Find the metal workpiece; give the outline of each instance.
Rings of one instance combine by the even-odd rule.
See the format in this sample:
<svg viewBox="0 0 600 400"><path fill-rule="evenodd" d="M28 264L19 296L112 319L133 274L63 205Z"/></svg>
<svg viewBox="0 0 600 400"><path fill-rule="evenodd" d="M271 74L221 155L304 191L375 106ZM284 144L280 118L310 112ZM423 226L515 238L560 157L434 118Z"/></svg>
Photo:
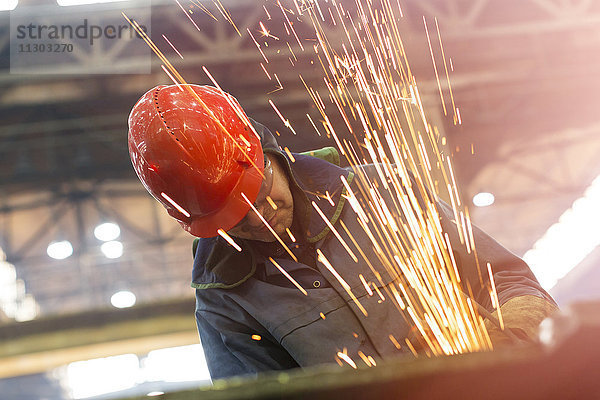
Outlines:
<svg viewBox="0 0 600 400"><path fill-rule="evenodd" d="M201 399L206 400L251 399L379 399L499 399L579 399L596 398L600 389L598 374L600 363L600 320L590 319L591 311L600 307L599 303L585 303L562 311L554 317L545 321L541 328L542 342L532 345L519 345L498 349L493 352L467 354L455 356L432 358L421 355L415 359L412 355L381 363L374 367L359 366L355 371L349 366L341 367L334 365L263 374L255 378L238 377L214 382L212 387L205 387L194 390L163 394L160 398L167 400Z"/></svg>

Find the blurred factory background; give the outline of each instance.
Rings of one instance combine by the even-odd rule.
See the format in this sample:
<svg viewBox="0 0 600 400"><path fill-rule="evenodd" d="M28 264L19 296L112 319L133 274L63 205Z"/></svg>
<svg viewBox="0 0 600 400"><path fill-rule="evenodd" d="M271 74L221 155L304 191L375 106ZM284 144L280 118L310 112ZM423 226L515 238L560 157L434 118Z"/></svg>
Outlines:
<svg viewBox="0 0 600 400"><path fill-rule="evenodd" d="M111 62L115 73L95 74L83 59L75 59L63 69L16 75L10 71L10 14L22 7L57 7L54 0L2 0L0 4L0 106L0 399L29 399L111 398L160 393L210 382L195 329L193 291L190 285L192 240L145 191L132 170L127 151L127 115L139 96L155 85L171 83L154 55L149 73L146 58L99 47L95 56ZM470 207L472 221L516 254L527 258L537 275L562 306L600 297L600 134L600 2L588 0L402 0L402 32L408 57L431 122L445 135L452 150L460 195ZM222 0L242 35L219 14L214 1L179 1L185 10L196 4L196 12L187 16L175 0L151 1L151 36L188 82L211 83L201 67L206 67L223 89L236 96L249 115L279 133L280 144L298 152L332 144L330 140L316 134L306 114L318 117L298 76L300 72L318 91L321 71L306 61L310 55L293 46L297 66L290 67L290 51L285 41L263 48L284 89L261 70L262 57L246 29L259 36L259 23L283 27L283 13L266 13L274 3L252 0ZM460 110L460 122L444 114L423 24L424 17L433 33L437 19L449 65L454 99ZM92 16L132 7L127 1L82 5L86 1L58 0L64 9L73 7ZM271 99L298 134L293 135L268 103ZM443 69L439 48L435 48L440 74ZM163 34L176 46L182 60L163 38ZM199 3L215 14L200 12ZM294 28L304 29L299 20Z"/></svg>

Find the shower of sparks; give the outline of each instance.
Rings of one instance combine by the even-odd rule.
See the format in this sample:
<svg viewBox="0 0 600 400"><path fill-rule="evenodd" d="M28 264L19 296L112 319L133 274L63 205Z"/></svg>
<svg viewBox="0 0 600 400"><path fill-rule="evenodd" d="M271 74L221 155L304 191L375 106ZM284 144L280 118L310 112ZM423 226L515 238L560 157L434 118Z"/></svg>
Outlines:
<svg viewBox="0 0 600 400"><path fill-rule="evenodd" d="M308 295L307 291L292 277L272 258L270 256L269 259L274 266L289 280L306 296Z"/></svg>
<svg viewBox="0 0 600 400"><path fill-rule="evenodd" d="M472 230L467 210L463 211L450 159L440 148L441 139L438 130L428 122L416 82L406 58L398 24L403 12L390 0L354 1L356 9L354 14L343 8L340 2L324 2L317 0L293 0L299 13L310 20L317 42L314 47L315 57L322 69L330 103L324 102L315 90L299 77L320 114L323 127L353 168L359 190L355 194L345 182L346 198L356 213L357 220L375 250L378 263L392 276L398 276L398 283L373 287L382 301L391 301L411 320L419 334L418 340L428 354L453 354L491 349L481 318L463 293L460 278L448 236L442 229L435 202L443 189L450 201L458 235L469 254L475 251ZM455 105L439 27L436 20L436 30L456 121L460 124L460 112ZM424 25L442 104L445 113L444 89L441 84L427 23L424 18ZM332 25L342 29L341 45L325 35ZM375 269L347 228L343 226L355 248L371 269ZM373 164L377 179L366 175L365 171L357 166L365 163ZM340 281L341 276L320 252L319 259ZM357 140L358 148L341 136L343 127ZM286 18L284 24L287 31L296 35L279 0L277 4ZM343 125L334 127L331 121L334 113L343 119ZM348 252L348 246L336 230L329 227ZM417 356L414 344L406 340L407 348ZM492 279L490 283L490 296L496 293ZM366 288L370 288L363 276L362 283ZM307 115L314 128L318 132L312 118ZM433 172L441 178L433 179ZM387 300L382 291L388 294Z"/></svg>

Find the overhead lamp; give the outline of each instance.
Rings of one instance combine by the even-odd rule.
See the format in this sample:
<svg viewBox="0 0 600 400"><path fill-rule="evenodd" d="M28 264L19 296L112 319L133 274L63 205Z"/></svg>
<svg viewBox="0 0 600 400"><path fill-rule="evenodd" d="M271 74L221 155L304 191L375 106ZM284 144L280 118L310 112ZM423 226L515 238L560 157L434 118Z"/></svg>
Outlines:
<svg viewBox="0 0 600 400"><path fill-rule="evenodd" d="M145 379L150 382L183 382L209 380L210 376L203 351L202 346L198 344L159 349L150 351L147 356L143 361L145 373Z"/></svg>
<svg viewBox="0 0 600 400"><path fill-rule="evenodd" d="M108 222L97 225L94 230L94 235L98 240L105 241L110 241L114 240L119 237L120 233L120 228L118 224L111 222Z"/></svg>
<svg viewBox="0 0 600 400"><path fill-rule="evenodd" d="M123 244L119 241L109 241L101 244L101 251L107 258L114 259L121 257L123 253Z"/></svg>
<svg viewBox="0 0 600 400"><path fill-rule="evenodd" d="M108 3L117 2L130 1L128 0L57 0L58 5L61 6L69 6L86 5L95 4Z"/></svg>
<svg viewBox="0 0 600 400"><path fill-rule="evenodd" d="M484 207L489 206L493 204L495 200L495 196L491 193L487 192L480 192L475 195L472 200L474 205L478 207Z"/></svg>
<svg viewBox="0 0 600 400"><path fill-rule="evenodd" d="M10 11L14 10L17 6L18 4L18 0L4 0L0 1L0 11Z"/></svg>
<svg viewBox="0 0 600 400"><path fill-rule="evenodd" d="M132 307L136 302L136 298L135 294L130 291L124 290L117 292L112 295L110 300L112 305L117 308L125 308Z"/></svg>
<svg viewBox="0 0 600 400"><path fill-rule="evenodd" d="M571 207L562 214L557 223L553 224L523 257L529 265L542 286L547 290L551 289L557 282L575 267L600 244L600 184L600 176L598 176L586 190L582 197L574 201Z"/></svg>
<svg viewBox="0 0 600 400"><path fill-rule="evenodd" d="M73 254L73 248L70 242L66 240L60 241L54 241L49 244L47 248L47 255L54 259L62 260L67 258Z"/></svg>
<svg viewBox="0 0 600 400"><path fill-rule="evenodd" d="M131 388L135 386L139 373L139 358L134 354L124 354L110 357L74 362L67 366L67 386L70 390L73 398L79 399L111 393Z"/></svg>

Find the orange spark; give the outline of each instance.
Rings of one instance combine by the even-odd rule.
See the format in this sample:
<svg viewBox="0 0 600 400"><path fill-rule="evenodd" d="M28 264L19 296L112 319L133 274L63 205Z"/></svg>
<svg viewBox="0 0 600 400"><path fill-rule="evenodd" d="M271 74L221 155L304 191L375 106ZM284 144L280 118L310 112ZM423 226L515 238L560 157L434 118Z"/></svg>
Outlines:
<svg viewBox="0 0 600 400"><path fill-rule="evenodd" d="M269 257L269 259L285 277L289 280L306 296L308 295L307 291L292 277L271 257Z"/></svg>
<svg viewBox="0 0 600 400"><path fill-rule="evenodd" d="M243 251L242 250L240 246L236 243L230 235L226 233L223 229L219 228L217 231L218 234L222 237L233 247L239 252Z"/></svg>

